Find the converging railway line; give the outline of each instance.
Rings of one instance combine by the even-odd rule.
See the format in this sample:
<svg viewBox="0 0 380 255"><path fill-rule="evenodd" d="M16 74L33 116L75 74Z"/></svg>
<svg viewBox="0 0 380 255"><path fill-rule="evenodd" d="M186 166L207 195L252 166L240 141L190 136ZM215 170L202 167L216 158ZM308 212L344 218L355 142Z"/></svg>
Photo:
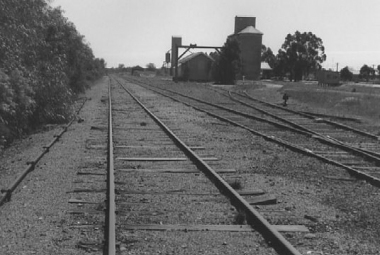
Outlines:
<svg viewBox="0 0 380 255"><path fill-rule="evenodd" d="M222 246L222 254L243 254L249 252L268 254L276 254L275 250L281 254L300 254L278 231L286 231L287 226L278 226L269 224L252 206L255 202L248 203L249 199L264 193L260 190L244 190L237 192L230 186L225 178L235 173L234 169L224 169L221 159L207 153L195 136L186 130L178 129L176 120L172 120L166 112L155 109L155 95L136 85L111 79L112 116L114 155L107 158L114 158L115 205L110 207L108 219L115 213L115 220L106 225L113 233L107 233L107 238L115 236L115 241L110 240L107 244L108 254L114 254L115 249L119 251L128 250L139 254L144 253L149 254L156 250L160 250L164 253L171 252L178 254L198 254L212 252L216 246ZM247 221L259 231L255 231L248 225L236 224L239 215L245 215ZM261 234L272 243L272 247L266 246ZM134 243L134 239L138 240L142 238L146 240L143 244ZM141 99L133 96L134 91L138 91ZM171 101L161 107L173 107ZM117 213L113 212L112 208L116 209ZM110 226L114 221L115 227Z"/></svg>
<svg viewBox="0 0 380 255"><path fill-rule="evenodd" d="M325 120L278 107L256 100L247 94L233 93L223 90L216 90L220 93L215 93L215 89L211 89L209 94L200 94L195 90L188 88L188 93L180 92L175 92L175 86L168 88L163 85L159 86L154 86L145 82L140 82L141 85L154 90L171 98L190 105L195 108L199 109L230 123L247 129L267 139L309 156L315 157L321 160L344 168L352 175L365 180L377 186L380 186L380 156L376 151L379 145L377 136L336 122ZM212 99L208 98L212 94Z"/></svg>

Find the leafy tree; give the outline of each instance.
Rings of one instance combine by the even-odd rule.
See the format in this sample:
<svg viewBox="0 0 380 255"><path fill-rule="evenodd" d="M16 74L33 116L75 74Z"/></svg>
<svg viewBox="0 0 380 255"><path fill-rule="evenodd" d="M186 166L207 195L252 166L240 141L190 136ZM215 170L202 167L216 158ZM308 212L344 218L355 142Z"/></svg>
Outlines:
<svg viewBox="0 0 380 255"><path fill-rule="evenodd" d="M214 53L209 55L215 60L212 67L212 73L214 78L217 83L224 84L234 84L236 79L237 74L241 71L240 56L240 49L239 44L236 38L232 37L228 37L224 45L221 50L220 54Z"/></svg>
<svg viewBox="0 0 380 255"><path fill-rule="evenodd" d="M289 34L286 36L285 41L282 46L278 53L277 58L277 71L282 73L286 72L290 73L290 80L296 81L301 80L303 75L308 75L311 70L316 70L321 68L321 64L326 60L325 50L322 39L321 39L314 34L310 32L306 33L307 32L301 33L297 30L293 35Z"/></svg>
<svg viewBox="0 0 380 255"><path fill-rule="evenodd" d="M271 68L274 68L276 64L276 57L273 53L273 52L269 46L268 48L264 45L262 45L261 52L261 62L265 62L268 63Z"/></svg>
<svg viewBox="0 0 380 255"><path fill-rule="evenodd" d="M147 70L150 71L155 71L156 69L156 67L154 63L148 63L146 66Z"/></svg>
<svg viewBox="0 0 380 255"><path fill-rule="evenodd" d="M344 67L344 68L340 70L340 76L342 80L347 81L351 81L353 77L353 73L349 70L348 66Z"/></svg>
<svg viewBox="0 0 380 255"><path fill-rule="evenodd" d="M0 0L0 123L0 135L13 136L19 135L34 127L47 123L59 123L66 122L73 113L72 101L77 93L82 91L89 86L89 82L103 75L105 68L104 60L95 58L91 49L85 41L83 36L79 34L74 25L63 16L61 8L53 8L49 6L48 1L42 0ZM12 132L5 132L8 128Z"/></svg>
<svg viewBox="0 0 380 255"><path fill-rule="evenodd" d="M368 82L370 77L375 75L375 69L374 69L366 64L362 66L360 70L360 74L359 72L360 77L364 79Z"/></svg>

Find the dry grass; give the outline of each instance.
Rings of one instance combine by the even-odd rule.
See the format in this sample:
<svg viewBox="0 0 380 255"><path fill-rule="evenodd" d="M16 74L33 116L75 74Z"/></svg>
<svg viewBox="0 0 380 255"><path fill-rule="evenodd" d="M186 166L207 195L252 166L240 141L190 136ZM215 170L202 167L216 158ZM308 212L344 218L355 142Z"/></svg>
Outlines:
<svg viewBox="0 0 380 255"><path fill-rule="evenodd" d="M361 86L353 84L348 84L336 87L321 87L314 84L310 84L306 85L301 83L288 83L280 90L289 94L292 99L298 102L309 105L311 109L317 109L319 113L332 114L349 117L358 117L369 120L372 122L379 122L380 118L380 113L378 109L380 109L380 88L376 88Z"/></svg>
<svg viewBox="0 0 380 255"><path fill-rule="evenodd" d="M237 190L241 190L243 187L243 186L240 180L236 179L234 180L229 180L228 183L233 189Z"/></svg>

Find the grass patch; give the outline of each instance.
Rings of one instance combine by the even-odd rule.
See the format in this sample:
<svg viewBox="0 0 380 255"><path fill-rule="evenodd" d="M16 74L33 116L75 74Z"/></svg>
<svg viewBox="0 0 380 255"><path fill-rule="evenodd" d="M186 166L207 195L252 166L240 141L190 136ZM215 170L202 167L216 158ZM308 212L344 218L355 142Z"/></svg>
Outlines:
<svg viewBox="0 0 380 255"><path fill-rule="evenodd" d="M245 212L241 211L238 211L234 218L234 222L233 223L237 225L242 225L246 224L246 216Z"/></svg>
<svg viewBox="0 0 380 255"><path fill-rule="evenodd" d="M228 183L233 189L237 190L241 190L243 187L243 186L240 180L236 179L234 180L228 181Z"/></svg>
<svg viewBox="0 0 380 255"><path fill-rule="evenodd" d="M376 122L380 120L380 114L378 110L380 107L380 88L374 87L366 87L352 84L335 87L322 87L315 85L307 85L300 83L289 83L283 87L280 91L289 94L291 100L295 100L300 103L307 104L310 110L313 111L325 114L330 114L348 117L357 117L369 120L376 121Z"/></svg>

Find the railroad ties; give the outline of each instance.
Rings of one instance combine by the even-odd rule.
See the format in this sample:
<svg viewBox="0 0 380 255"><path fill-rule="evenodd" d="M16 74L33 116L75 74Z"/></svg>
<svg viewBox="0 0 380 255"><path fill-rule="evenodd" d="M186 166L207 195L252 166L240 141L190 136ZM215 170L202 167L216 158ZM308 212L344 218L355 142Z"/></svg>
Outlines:
<svg viewBox="0 0 380 255"><path fill-rule="evenodd" d="M308 156L314 157L324 162L346 169L349 174L354 178L362 179L376 186L380 186L380 175L377 171L377 167L380 163L380 154L375 151L380 147L377 136L361 130L333 121L312 116L304 113L291 110L287 108L261 101L252 97L245 93L234 93L224 90L218 90L212 89L213 93L218 92L221 96L211 103L201 99L202 95L183 94L171 89L163 88L140 83L139 84L154 91L179 102L181 102L220 120L245 129L265 139L286 147L292 150ZM317 153L322 151L328 153Z"/></svg>
<svg viewBox="0 0 380 255"><path fill-rule="evenodd" d="M235 187L240 176L239 170L222 166L224 159L212 154L209 145L186 128L186 121L191 123L191 117L185 121L174 118L181 111L185 111L180 105L186 105L231 125L238 126L245 129L259 137L303 154L346 169L353 176L331 175L322 176L328 181L353 182L361 178L378 186L378 181L375 175L378 170L377 152L372 151L378 147L371 135L317 118L306 117L293 112L277 113L267 109L272 107L261 102L253 107L249 106L252 100L243 96L239 98L244 104L231 101L231 94L227 93L216 99L217 104L212 104L189 94L184 95L165 88L153 87L149 84L143 84L144 89L132 82L126 82L120 79L111 80L113 103L112 107L113 129L115 211L106 212L115 215L114 230L115 244L108 242L109 233L104 235L104 243L92 241L99 240L98 236L109 227L106 223L109 216L104 217L103 212L107 207L102 201L111 201L106 195L107 185L96 185L103 182L108 174L98 168L107 165L107 158L102 155L91 157L93 167L87 167L78 171L78 175L81 179L78 184L86 178L87 185L72 190L73 197L68 201L79 208L68 212L73 214L73 227L83 229L86 237L78 241L78 247L92 251L108 248L112 245L115 252L130 251L150 253L159 251L177 253L187 249L190 255L203 252L191 250L187 243L199 243L201 247L212 249L228 239L229 243L262 244L262 237L272 245L259 248L266 249L265 254L274 254L273 248L280 254L301 254L283 237L282 232L309 232L308 228L301 224L306 221L318 222L317 217L307 215L301 220L286 208L282 210L273 210L270 205L278 204L277 197L263 190L246 187L242 190ZM107 124L99 120L99 126L91 129L94 133L99 133L85 145L90 151L101 152L106 148L103 136L107 129ZM270 224L266 218L288 218L290 222L301 222L293 225L280 225ZM245 253L245 247L236 247L236 253ZM162 96L170 98L167 102L156 98ZM357 140L359 135L364 137Z"/></svg>
<svg viewBox="0 0 380 255"><path fill-rule="evenodd" d="M273 248L287 250L289 254L299 254L279 232L309 232L304 225L271 225L251 206L277 203L276 197L262 190L246 188L242 190L235 190L229 184L231 179L236 180L237 170L223 167L223 159L208 152L209 148L198 138L186 130L183 126L186 121L174 120L164 108L173 106L164 104L157 107L156 95L135 85L123 83L111 80L112 95L113 155L114 162L115 212L109 211L101 200L109 202L112 198L105 197L107 186L102 184L107 175L102 168L109 164L104 156L106 128L104 121L99 121L99 126L91 128L94 138L86 143L86 147L95 154L88 159L93 163L78 171L78 187L71 191L72 197L69 202L79 208L68 212L73 214L73 227L81 229L86 233L84 240L78 240L78 247L92 251L109 248L112 243L107 243L111 234L103 226L109 227L109 215L105 217L100 213L106 208L107 214L115 214L115 249L117 253L128 250L150 253L159 250L176 253L176 249L183 249L190 242L204 243L201 247L215 249L215 245L228 241L230 245L245 242L248 246L234 246L235 252L244 253L250 247L255 247L260 243L260 249L267 250L266 254L274 254ZM98 242L98 236L103 228L105 232L105 246ZM263 237L272 243L274 247L262 246ZM195 254L200 251L188 250L189 254ZM247 221L255 224L254 229ZM243 215L243 219L237 220Z"/></svg>

